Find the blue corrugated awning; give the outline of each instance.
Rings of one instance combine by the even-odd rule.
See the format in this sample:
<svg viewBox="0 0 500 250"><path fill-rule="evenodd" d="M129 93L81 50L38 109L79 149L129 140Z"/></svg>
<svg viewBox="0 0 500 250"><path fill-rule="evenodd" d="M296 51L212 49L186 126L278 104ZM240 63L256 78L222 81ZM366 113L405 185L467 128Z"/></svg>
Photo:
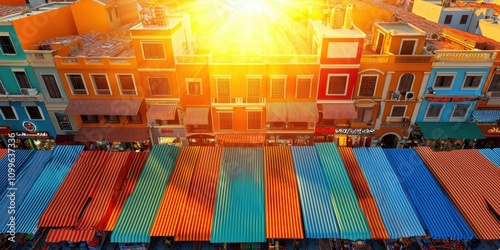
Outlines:
<svg viewBox="0 0 500 250"><path fill-rule="evenodd" d="M423 236L426 234L413 207L400 184L396 175L393 171L384 153L381 148L366 148L354 148L353 150L362 171L369 185L370 190L373 195L378 207L384 223L391 239L397 239L402 237Z"/></svg>
<svg viewBox="0 0 500 250"><path fill-rule="evenodd" d="M496 148L494 149L479 149L480 152L487 158L496 165L500 167L500 148Z"/></svg>
<svg viewBox="0 0 500 250"><path fill-rule="evenodd" d="M498 120L500 120L500 110L474 110L472 114L472 117L479 122L486 122L484 123L491 122L495 122Z"/></svg>
<svg viewBox="0 0 500 250"><path fill-rule="evenodd" d="M238 243L266 242L265 223L264 182L264 175L263 148L236 148L226 147L223 151L215 207L211 237L211 242L216 243Z"/></svg>
<svg viewBox="0 0 500 250"><path fill-rule="evenodd" d="M340 238L341 234L338 224L328 188L328 184L314 146L292 146L292 152L296 176L298 181L298 185L303 218L304 229L306 238L320 239L331 238Z"/></svg>
<svg viewBox="0 0 500 250"><path fill-rule="evenodd" d="M450 199L442 189L437 181L416 152L412 149L386 149L384 151L394 171L397 175L409 198L419 215L420 220L425 226L432 238L437 239L449 239L447 238L468 240L473 238L474 234L468 226Z"/></svg>

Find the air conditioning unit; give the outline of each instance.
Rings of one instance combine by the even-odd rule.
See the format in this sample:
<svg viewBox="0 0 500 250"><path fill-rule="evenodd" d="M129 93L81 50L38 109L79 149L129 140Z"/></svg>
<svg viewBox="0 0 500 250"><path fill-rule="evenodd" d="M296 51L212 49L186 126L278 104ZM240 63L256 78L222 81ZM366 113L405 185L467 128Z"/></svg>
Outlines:
<svg viewBox="0 0 500 250"><path fill-rule="evenodd" d="M409 101L407 100L413 100L414 96L414 92L406 92L405 96L405 100Z"/></svg>
<svg viewBox="0 0 500 250"><path fill-rule="evenodd" d="M38 94L38 93L37 89L31 88L21 88L21 93L22 95L26 95L33 96Z"/></svg>
<svg viewBox="0 0 500 250"><path fill-rule="evenodd" d="M395 91L391 91L392 95L391 96L391 100L399 100L399 99L401 95L400 91L396 90Z"/></svg>

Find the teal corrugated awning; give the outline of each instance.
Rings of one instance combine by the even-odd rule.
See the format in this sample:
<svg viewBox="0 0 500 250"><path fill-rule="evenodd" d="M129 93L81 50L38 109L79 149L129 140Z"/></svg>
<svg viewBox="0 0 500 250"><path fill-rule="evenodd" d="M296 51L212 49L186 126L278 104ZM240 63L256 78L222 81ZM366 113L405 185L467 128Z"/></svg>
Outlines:
<svg viewBox="0 0 500 250"><path fill-rule="evenodd" d="M477 125L473 123L467 123L451 122L447 123L439 122L420 122L416 124L420 127L423 136L427 139L471 139L469 140L478 139L484 139L486 138L483 133Z"/></svg>

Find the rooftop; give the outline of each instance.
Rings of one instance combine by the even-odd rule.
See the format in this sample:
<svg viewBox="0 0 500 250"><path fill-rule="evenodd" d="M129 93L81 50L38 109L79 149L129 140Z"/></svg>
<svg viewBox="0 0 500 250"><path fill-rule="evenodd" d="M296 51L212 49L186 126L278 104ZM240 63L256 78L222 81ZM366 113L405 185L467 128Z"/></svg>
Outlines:
<svg viewBox="0 0 500 250"><path fill-rule="evenodd" d="M24 10L26 10L26 6L0 6L0 18L11 15L18 13L20 13Z"/></svg>
<svg viewBox="0 0 500 250"><path fill-rule="evenodd" d="M35 10L31 10L26 6L0 6L0 22L11 21L22 18L35 15L46 12L52 10L64 7L71 5L71 3L49 3L40 6L34 9Z"/></svg>
<svg viewBox="0 0 500 250"><path fill-rule="evenodd" d="M311 24L313 24L317 31L321 33L324 37L337 38L365 38L366 34L353 25L353 29L347 29L343 28L339 29L334 29L330 27L323 24L322 21L311 21Z"/></svg>
<svg viewBox="0 0 500 250"><path fill-rule="evenodd" d="M387 23L383 22L385 23L376 23L374 24L378 26L387 32L392 32L392 34L407 35L426 35L426 32L423 31L408 23L392 23L394 22Z"/></svg>

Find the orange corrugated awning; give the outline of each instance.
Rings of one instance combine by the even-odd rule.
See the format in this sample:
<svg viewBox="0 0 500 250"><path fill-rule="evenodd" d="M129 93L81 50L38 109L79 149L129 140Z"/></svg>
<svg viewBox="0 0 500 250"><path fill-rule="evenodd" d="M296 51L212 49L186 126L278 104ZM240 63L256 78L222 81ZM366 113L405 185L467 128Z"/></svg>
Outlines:
<svg viewBox="0 0 500 250"><path fill-rule="evenodd" d="M150 120L175 120L175 114L177 107L176 105L153 105L151 106L150 106L147 112L147 119Z"/></svg>
<svg viewBox="0 0 500 250"><path fill-rule="evenodd" d="M207 107L190 107L186 108L186 113L184 119L184 124L195 125L208 125L209 123L209 108Z"/></svg>
<svg viewBox="0 0 500 250"><path fill-rule="evenodd" d="M65 241L72 242L90 242L94 238L95 230L85 230L63 229L51 229L47 235L45 242L52 243L56 243Z"/></svg>
<svg viewBox="0 0 500 250"><path fill-rule="evenodd" d="M356 119L357 117L357 111L356 113L355 105L351 103L326 103L321 105L323 105L323 119Z"/></svg>
<svg viewBox="0 0 500 250"><path fill-rule="evenodd" d="M263 144L265 141L265 135L257 134L220 134L215 136L216 140L225 144L227 143L229 144L233 144L233 143L237 144L241 143L256 144Z"/></svg>
<svg viewBox="0 0 500 250"><path fill-rule="evenodd" d="M127 142L144 141L149 138L149 130L146 128L127 128L105 127L92 127L88 128L80 128L74 138L75 141L107 141L112 142L116 141L118 142L123 141Z"/></svg>
<svg viewBox="0 0 500 250"><path fill-rule="evenodd" d="M65 110L65 114L74 115L111 115L130 116L137 115L139 111L142 101L142 99L73 99L75 100L70 100L68 105Z"/></svg>
<svg viewBox="0 0 500 250"><path fill-rule="evenodd" d="M290 122L317 122L318 120L319 115L317 107L317 104L314 102L288 102L287 104L286 102L287 112L287 121Z"/></svg>
<svg viewBox="0 0 500 250"><path fill-rule="evenodd" d="M286 122L287 120L287 114L286 103L284 102L269 102L267 103L266 104L266 121L269 122Z"/></svg>

